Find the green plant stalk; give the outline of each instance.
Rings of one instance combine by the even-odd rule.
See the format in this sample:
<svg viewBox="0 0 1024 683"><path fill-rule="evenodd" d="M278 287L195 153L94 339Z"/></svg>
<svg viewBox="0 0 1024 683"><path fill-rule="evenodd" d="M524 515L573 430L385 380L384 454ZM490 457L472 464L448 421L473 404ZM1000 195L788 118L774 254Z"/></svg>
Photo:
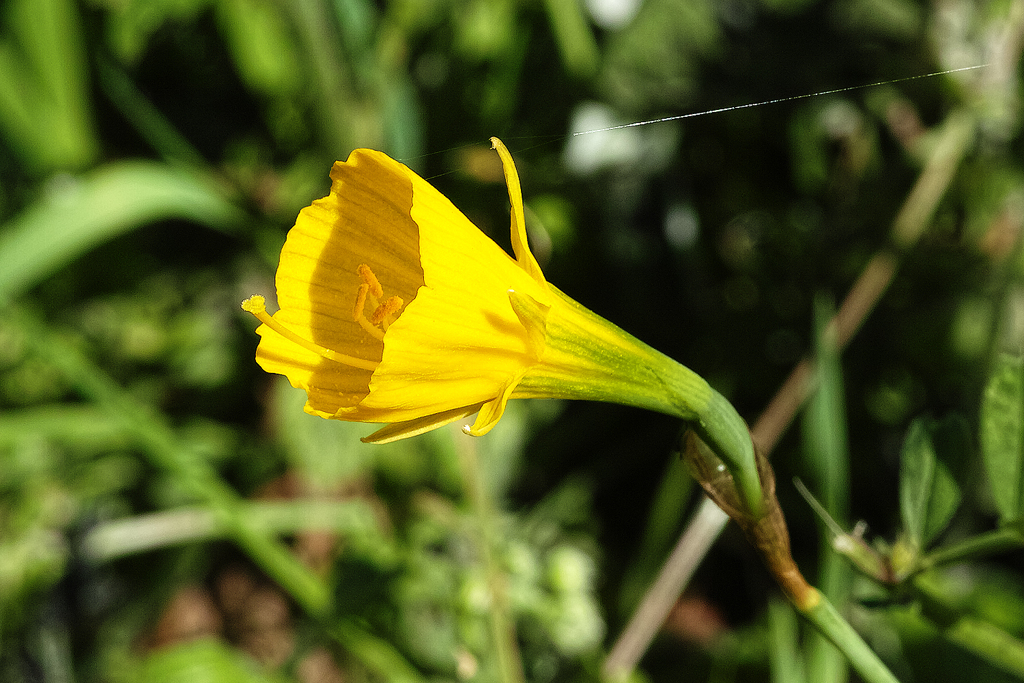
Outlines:
<svg viewBox="0 0 1024 683"><path fill-rule="evenodd" d="M463 473L465 487L475 514L491 603L489 622L492 643L498 663L499 679L503 683L524 683L524 676L516 638L515 626L511 616L505 586L505 578L494 555L495 528L491 500L479 461L479 454L474 439L456 439L455 445Z"/></svg>
<svg viewBox="0 0 1024 683"><path fill-rule="evenodd" d="M94 562L107 562L118 558L180 544L201 542L229 537L229 529L218 524L218 518L207 506L189 506L158 512L138 515L124 519L102 522L89 531L82 541L83 555ZM322 529L340 533L347 533L373 524L372 511L361 501L336 501L295 499L286 501L240 501L240 513L253 528L267 534L291 534L308 529Z"/></svg>
<svg viewBox="0 0 1024 683"><path fill-rule="evenodd" d="M797 609L818 631L826 637L843 653L862 679L868 683L899 683L896 678L876 654L864 641L861 637L839 613L828 599L815 589L811 588L806 600L801 604L793 602Z"/></svg>
<svg viewBox="0 0 1024 683"><path fill-rule="evenodd" d="M788 533L778 505L774 498L774 486L766 482L765 488L772 496L769 516L752 524L749 520L734 518L757 550L782 590L800 614L804 616L818 632L830 641L845 657L866 683L899 683L896 678L876 654L836 609L826 596L806 582L789 554Z"/></svg>
<svg viewBox="0 0 1024 683"><path fill-rule="evenodd" d="M843 657L832 645L828 636L820 630L810 633L805 646L809 681L829 681L835 683L840 683L848 680L849 674L846 662ZM822 593L838 604L845 604L849 597L853 573L849 564L843 556L835 552L823 533L819 552L820 562L817 581Z"/></svg>

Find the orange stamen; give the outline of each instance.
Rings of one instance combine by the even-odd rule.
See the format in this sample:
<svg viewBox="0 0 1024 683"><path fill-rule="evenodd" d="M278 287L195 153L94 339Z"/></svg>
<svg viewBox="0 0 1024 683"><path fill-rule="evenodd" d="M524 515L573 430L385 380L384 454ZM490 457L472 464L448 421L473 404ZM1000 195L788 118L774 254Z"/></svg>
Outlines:
<svg viewBox="0 0 1024 683"><path fill-rule="evenodd" d="M380 304L379 299L383 297L383 290L378 280L367 264L361 264L357 269L357 273L364 282L359 286L353 310L353 318L368 334L383 342L384 333L395 319L404 304L403 298L394 295ZM375 309L368 320L364 314L367 302Z"/></svg>
<svg viewBox="0 0 1024 683"><path fill-rule="evenodd" d="M364 330L379 341L383 341L384 337L384 333L370 322L364 315L360 315L357 321Z"/></svg>
<svg viewBox="0 0 1024 683"><path fill-rule="evenodd" d="M355 303L353 310L353 320L357 322L364 317L364 312L369 285L363 284L359 286Z"/></svg>

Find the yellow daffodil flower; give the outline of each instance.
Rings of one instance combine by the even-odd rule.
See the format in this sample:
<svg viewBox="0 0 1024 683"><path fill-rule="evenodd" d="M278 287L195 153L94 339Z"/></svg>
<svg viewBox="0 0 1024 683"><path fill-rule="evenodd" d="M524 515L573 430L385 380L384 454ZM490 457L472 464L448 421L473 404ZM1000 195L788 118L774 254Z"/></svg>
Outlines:
<svg viewBox="0 0 1024 683"><path fill-rule="evenodd" d="M511 203L511 238L514 260L475 226L437 190L404 165L377 151L359 149L331 169L332 192L301 211L282 251L276 281L280 311L269 317L262 296L253 296L242 305L262 322L256 360L268 372L282 374L307 393L306 411L326 418L388 424L363 440L382 443L414 435L478 413L468 434L484 435L499 421L509 398L546 397L608 401L660 411L689 421L730 467L754 473L741 488L755 501L760 499L753 453L747 428L731 406L699 376L586 309L548 283L528 247L520 182L510 154L499 140L491 138L502 162Z"/></svg>

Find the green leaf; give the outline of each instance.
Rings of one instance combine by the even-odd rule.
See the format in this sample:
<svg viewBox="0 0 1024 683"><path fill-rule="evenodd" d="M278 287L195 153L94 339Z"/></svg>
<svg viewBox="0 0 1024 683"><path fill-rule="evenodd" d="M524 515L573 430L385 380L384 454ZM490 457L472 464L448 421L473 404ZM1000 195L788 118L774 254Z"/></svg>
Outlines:
<svg viewBox="0 0 1024 683"><path fill-rule="evenodd" d="M905 535L915 550L923 549L945 529L961 502L961 492L957 481L963 474L971 452L970 432L965 419L957 414L940 420L918 418L912 423L905 440L901 456L900 487L900 499Z"/></svg>
<svg viewBox="0 0 1024 683"><path fill-rule="evenodd" d="M384 680L394 683L426 683L426 678L420 674L396 648L387 641L372 634L359 625L350 620L340 620L331 629L332 635L344 648L369 669L375 672Z"/></svg>
<svg viewBox="0 0 1024 683"><path fill-rule="evenodd" d="M140 60L153 34L166 24L173 23L184 25L195 22L197 17L211 5L213 0L95 0L94 4L102 6L106 10L107 38L109 47L120 62L133 65Z"/></svg>
<svg viewBox="0 0 1024 683"><path fill-rule="evenodd" d="M808 679L805 672L805 665L800 653L799 642L799 624L796 613L791 605L777 597L772 597L768 604L768 622L770 638L769 657L772 683L805 683Z"/></svg>
<svg viewBox="0 0 1024 683"><path fill-rule="evenodd" d="M61 268L97 245L152 221L167 218L182 218L213 227L224 227L240 219L240 211L212 183L198 175L160 163L145 161L111 163L77 178L69 178L47 196L0 228L0 302L16 298Z"/></svg>
<svg viewBox="0 0 1024 683"><path fill-rule="evenodd" d="M89 111L89 89L87 61L76 3L69 0L14 0L6 4L4 17L7 30L0 41L0 133L31 169L38 172L79 168L88 164L95 158L98 148Z"/></svg>
<svg viewBox="0 0 1024 683"><path fill-rule="evenodd" d="M150 683L177 683L184 680L193 683L272 683L284 680L268 673L254 661L220 642L213 640L199 640L158 650L144 661L141 679Z"/></svg>
<svg viewBox="0 0 1024 683"><path fill-rule="evenodd" d="M844 382L841 359L834 337L828 330L827 323L834 314L834 308L826 297L818 294L815 298L815 358L817 369L818 385L816 391L808 400L803 416L802 427L806 464L812 475L823 505L830 515L843 525L847 522L849 503L849 454Z"/></svg>
<svg viewBox="0 0 1024 683"><path fill-rule="evenodd" d="M601 58L599 48L588 21L583 3L578 0L548 0L545 4L563 63L567 72L579 78L592 77L598 70Z"/></svg>
<svg viewBox="0 0 1024 683"><path fill-rule="evenodd" d="M999 359L986 387L982 401L980 420L980 436L981 448L994 500L1003 523L1020 519L1024 506L1024 360L1018 357L1004 356Z"/></svg>
<svg viewBox="0 0 1024 683"><path fill-rule="evenodd" d="M234 62L246 84L252 89L265 94L281 96L294 92L302 83L302 70L296 45L290 35L289 27L278 2L267 0L222 0L216 4L218 22L234 57Z"/></svg>

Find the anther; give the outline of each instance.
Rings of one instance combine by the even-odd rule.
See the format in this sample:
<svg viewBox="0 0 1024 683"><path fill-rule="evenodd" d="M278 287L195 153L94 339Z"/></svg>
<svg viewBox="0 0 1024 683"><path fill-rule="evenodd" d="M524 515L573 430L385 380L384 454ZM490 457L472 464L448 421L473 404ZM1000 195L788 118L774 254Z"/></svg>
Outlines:
<svg viewBox="0 0 1024 683"><path fill-rule="evenodd" d="M390 297L382 302L378 301L383 297L383 290L378 280L367 264L360 264L356 271L364 283L359 285L353 309L353 318L368 334L377 339L383 341L384 334L404 304L403 298L396 296ZM365 314L367 302L375 309L368 320Z"/></svg>
<svg viewBox="0 0 1024 683"><path fill-rule="evenodd" d="M364 282L368 285L370 294L379 299L383 296L383 290L379 282L369 266L365 264L360 264L357 269L357 272Z"/></svg>
<svg viewBox="0 0 1024 683"><path fill-rule="evenodd" d="M400 297L396 296L392 296L377 307L370 319L371 325L378 325L385 322L390 322L392 316L400 310L404 303Z"/></svg>

